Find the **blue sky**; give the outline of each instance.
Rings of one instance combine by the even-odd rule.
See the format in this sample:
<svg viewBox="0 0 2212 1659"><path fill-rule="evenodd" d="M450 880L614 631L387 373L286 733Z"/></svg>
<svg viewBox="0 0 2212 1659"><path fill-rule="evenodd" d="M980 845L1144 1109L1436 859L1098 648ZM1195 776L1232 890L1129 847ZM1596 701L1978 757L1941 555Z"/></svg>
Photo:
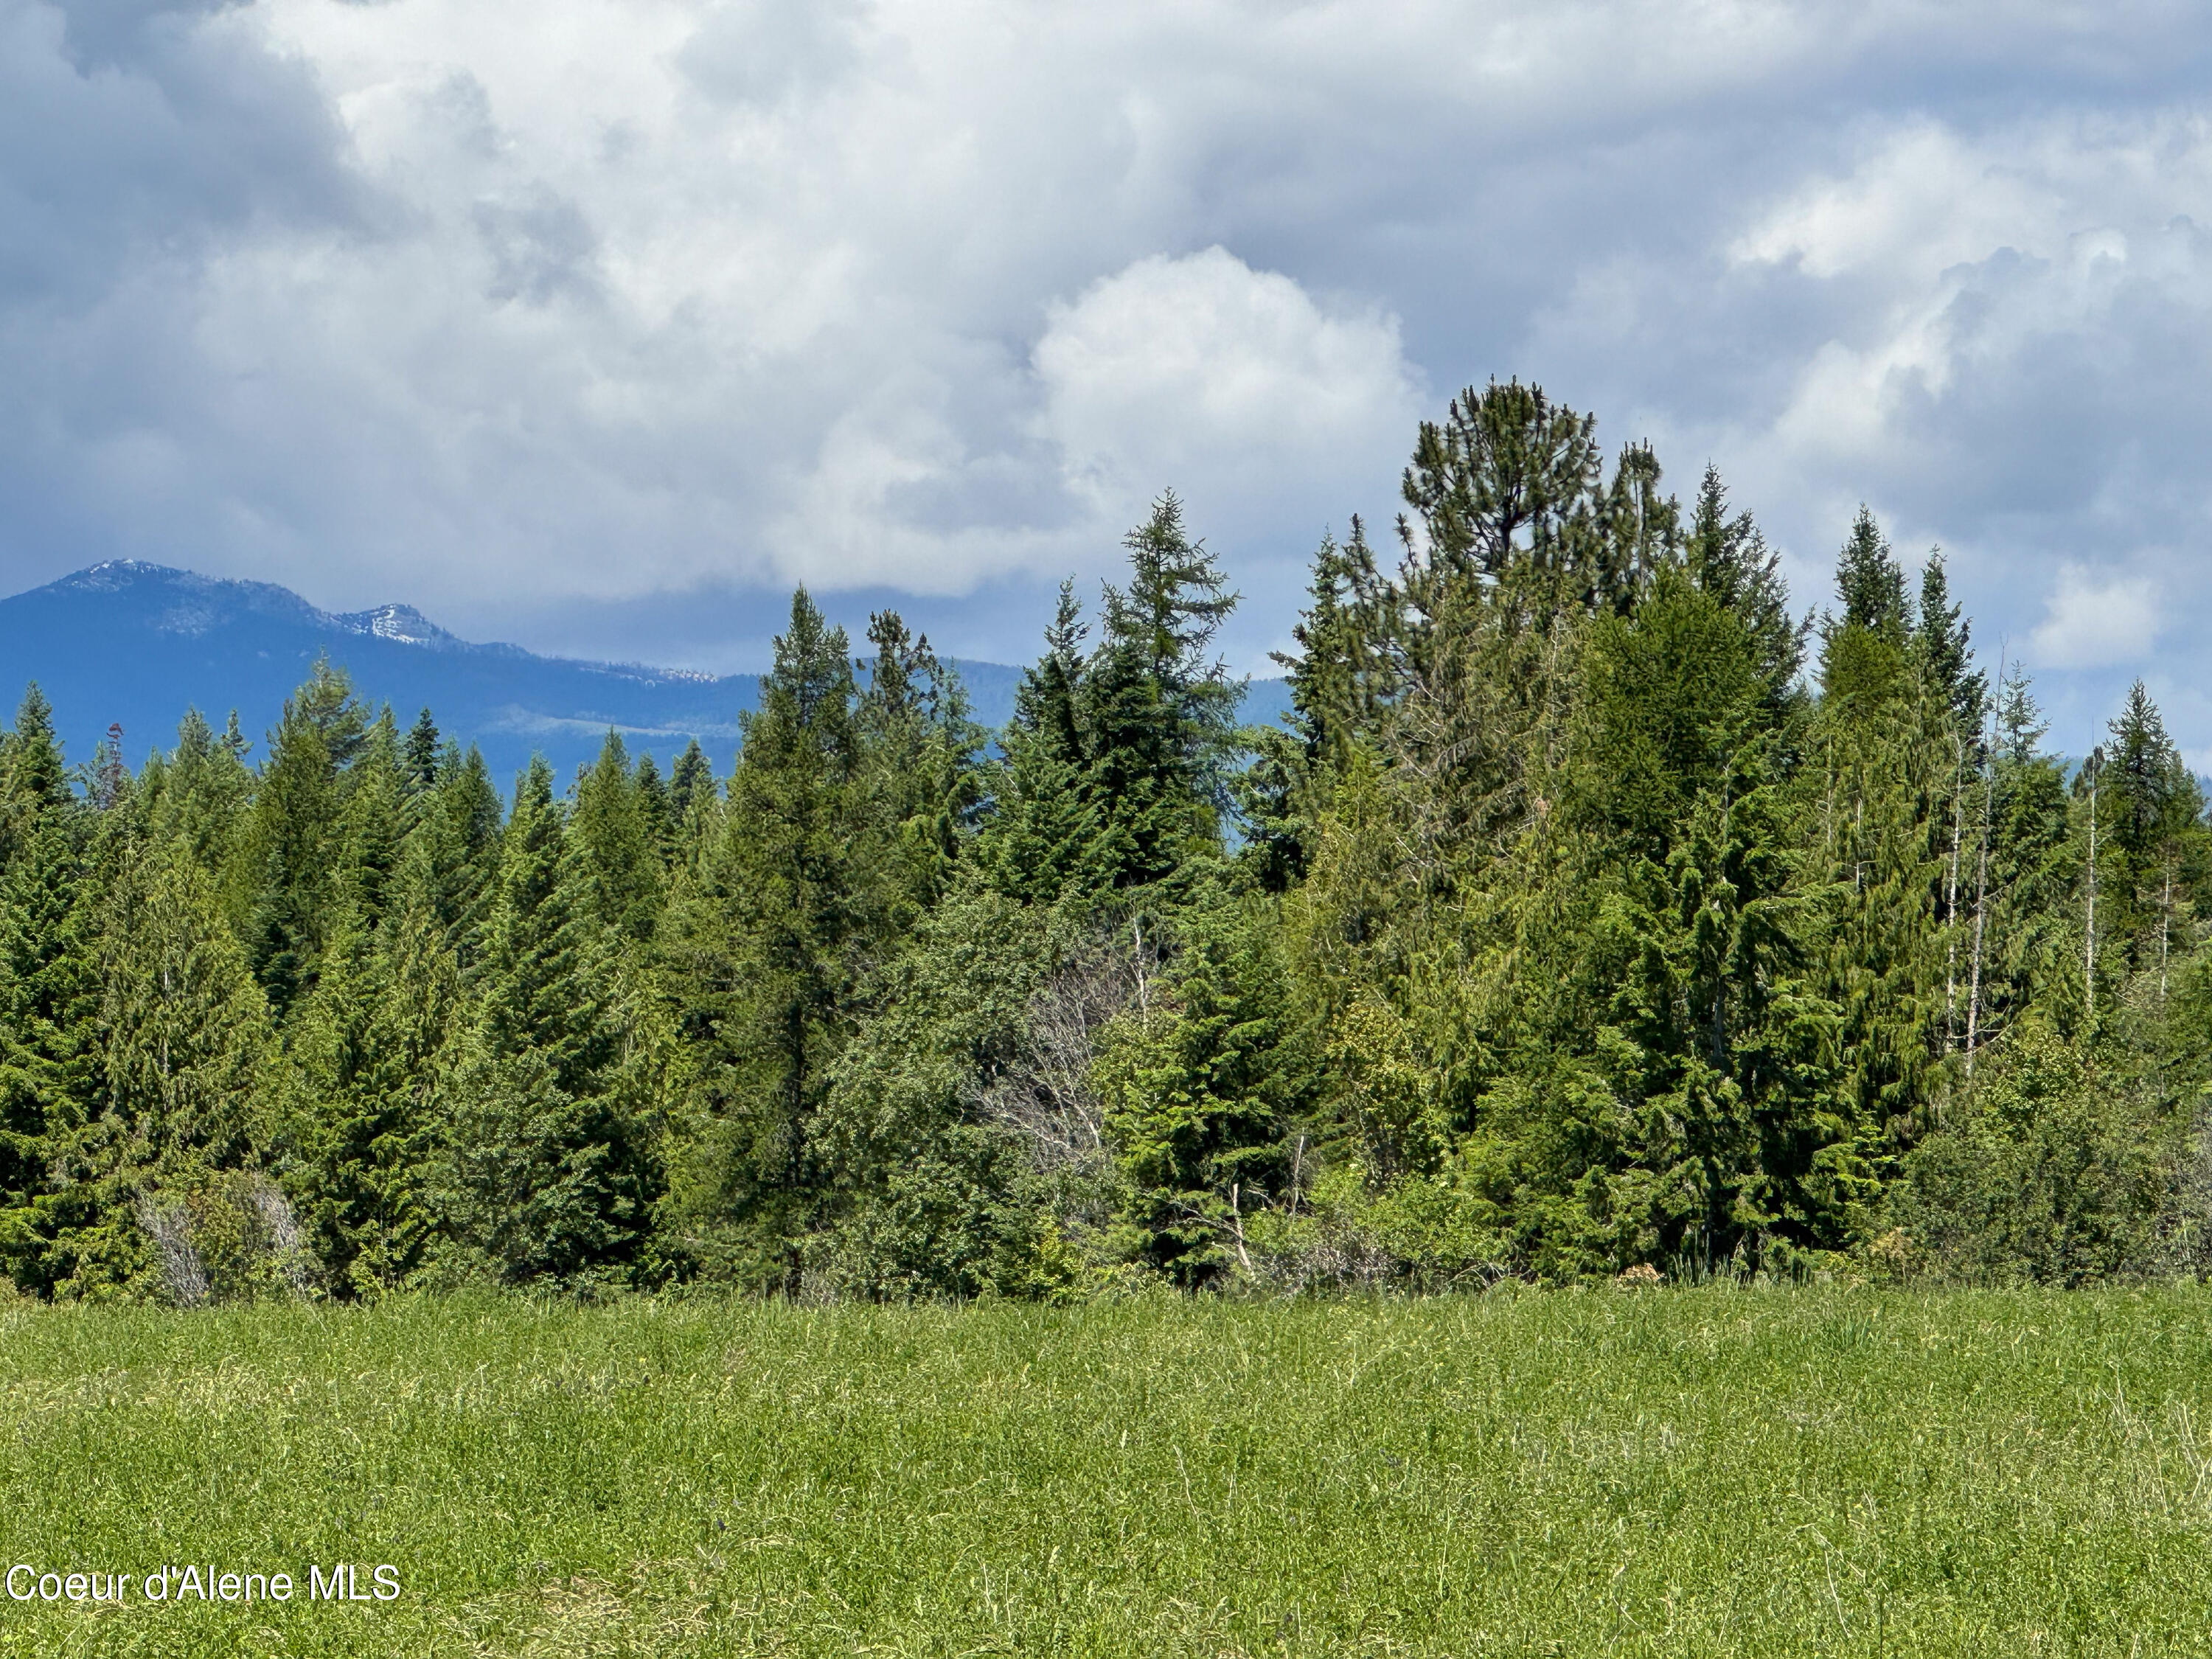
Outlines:
<svg viewBox="0 0 2212 1659"><path fill-rule="evenodd" d="M2026 660L2067 748L2090 742L2130 678L2145 677L2200 769L2211 765L2212 310L2212 12L2185 3L1290 3L789 0L258 0L246 4L0 2L0 589L122 556L286 583L333 610L404 599L465 635L702 667L757 666L790 584L804 580L844 616L896 602L961 655L1026 658L1060 576L1101 577L1149 495L1172 484L1247 596L1229 644L1247 667L1285 638L1312 544L1356 512L1387 523L1414 423L1463 385L1516 374L1596 415L1609 441L1649 438L1684 492L1710 459L1783 550L1801 604L1825 603L1831 554L1863 500L1911 559L1941 542L1985 647Z"/></svg>

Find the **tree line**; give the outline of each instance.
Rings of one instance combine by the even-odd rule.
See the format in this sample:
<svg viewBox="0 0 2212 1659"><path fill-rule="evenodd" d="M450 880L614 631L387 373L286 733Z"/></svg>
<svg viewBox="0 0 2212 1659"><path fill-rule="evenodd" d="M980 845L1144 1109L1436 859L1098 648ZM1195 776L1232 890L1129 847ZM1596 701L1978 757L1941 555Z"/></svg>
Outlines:
<svg viewBox="0 0 2212 1659"><path fill-rule="evenodd" d="M1839 551L1832 609L1799 618L1762 534L1710 468L1685 507L1643 445L1605 454L1592 422L1521 384L1490 384L1419 429L1390 557L1356 520L1316 553L1282 727L1247 728L1214 641L1237 597L1170 494L1127 539L1127 572L1087 611L1067 585L1002 732L976 724L954 673L888 611L855 648L800 590L726 777L694 743L665 772L617 735L565 786L539 761L502 792L427 711L406 730L321 664L261 746L188 713L172 746L129 770L118 734L71 769L35 686L0 746L0 1266L21 1294L60 1299L375 1296L480 1281L585 1293L699 1283L801 1296L1070 1297L1127 1284L1435 1286L1656 1272L2049 1279L2199 1272L2205 1262L2212 985L2203 919L2212 874L2204 798L2139 684L2087 757L2052 756L2024 673L1978 663L1938 552L1910 574L1863 509Z"/></svg>

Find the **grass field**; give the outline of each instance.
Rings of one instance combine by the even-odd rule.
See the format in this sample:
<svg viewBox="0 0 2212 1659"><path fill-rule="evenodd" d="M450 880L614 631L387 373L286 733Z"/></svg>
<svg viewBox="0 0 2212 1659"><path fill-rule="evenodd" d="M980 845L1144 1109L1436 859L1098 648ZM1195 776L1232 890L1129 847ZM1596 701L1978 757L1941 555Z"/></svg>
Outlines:
<svg viewBox="0 0 2212 1659"><path fill-rule="evenodd" d="M0 1312L0 1486L6 1565L131 1574L192 1562L301 1580L290 1602L87 1604L0 1600L0 1652L33 1654L1745 1654L2161 1655L2212 1651L2212 1292L1945 1295L1720 1289L1267 1305L1159 1300L1079 1309L802 1309L701 1301L592 1309L433 1300L371 1310ZM398 1566L398 1600L335 1604L304 1599L308 1564Z"/></svg>

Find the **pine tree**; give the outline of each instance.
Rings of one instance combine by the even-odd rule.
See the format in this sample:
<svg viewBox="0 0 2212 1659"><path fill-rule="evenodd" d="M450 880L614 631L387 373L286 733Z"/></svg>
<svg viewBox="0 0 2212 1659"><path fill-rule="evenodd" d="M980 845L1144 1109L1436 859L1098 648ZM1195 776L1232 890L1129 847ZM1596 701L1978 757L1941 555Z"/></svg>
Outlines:
<svg viewBox="0 0 2212 1659"><path fill-rule="evenodd" d="M1422 523L1428 569L1448 586L1474 576L1500 584L1521 567L1585 590L1596 583L1591 526L1602 465L1592 418L1553 404L1539 387L1493 382L1480 392L1470 387L1454 399L1443 422L1422 422L1401 493Z"/></svg>

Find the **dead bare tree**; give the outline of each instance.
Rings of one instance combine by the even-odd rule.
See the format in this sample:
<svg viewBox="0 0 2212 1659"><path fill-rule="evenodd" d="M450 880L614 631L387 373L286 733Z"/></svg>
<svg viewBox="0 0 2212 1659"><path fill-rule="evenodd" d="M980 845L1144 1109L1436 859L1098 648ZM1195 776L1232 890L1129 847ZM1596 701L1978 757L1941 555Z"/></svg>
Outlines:
<svg viewBox="0 0 2212 1659"><path fill-rule="evenodd" d="M1103 1103L1091 1078L1100 1034L1109 1022L1145 998L1158 969L1157 948L1133 924L1127 940L1116 935L1079 951L1052 975L1029 1001L1014 1054L977 1087L970 1103L980 1116L1015 1131L1029 1147L1034 1165L1040 1172L1097 1170L1106 1160Z"/></svg>
<svg viewBox="0 0 2212 1659"><path fill-rule="evenodd" d="M282 1189L272 1181L264 1177L255 1180L250 1193L252 1206L260 1223L265 1247L278 1272L295 1296L304 1299L313 1294L313 1276L311 1260L292 1207Z"/></svg>
<svg viewBox="0 0 2212 1659"><path fill-rule="evenodd" d="M136 1207L139 1224L155 1245L162 1285L175 1304L188 1309L207 1301L211 1288L205 1267L193 1243L189 1215L182 1203L160 1201L152 1194L142 1194Z"/></svg>

